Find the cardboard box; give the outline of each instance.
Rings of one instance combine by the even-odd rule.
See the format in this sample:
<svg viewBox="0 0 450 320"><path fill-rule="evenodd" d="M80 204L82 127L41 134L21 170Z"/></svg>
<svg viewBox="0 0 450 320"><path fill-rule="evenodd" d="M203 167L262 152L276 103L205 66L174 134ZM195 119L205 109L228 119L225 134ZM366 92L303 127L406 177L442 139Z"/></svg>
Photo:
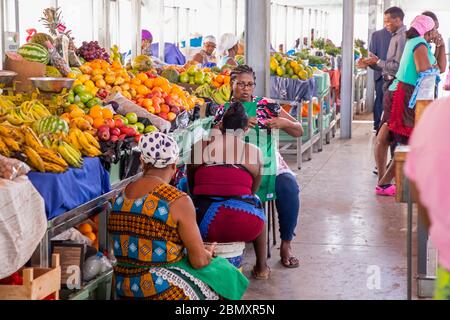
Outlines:
<svg viewBox="0 0 450 320"><path fill-rule="evenodd" d="M30 92L36 90L29 79L29 78L34 77L44 77L46 72L46 65L40 63L23 60L13 60L7 56L4 65L4 70L14 71L19 74L14 79L15 86L17 92Z"/></svg>

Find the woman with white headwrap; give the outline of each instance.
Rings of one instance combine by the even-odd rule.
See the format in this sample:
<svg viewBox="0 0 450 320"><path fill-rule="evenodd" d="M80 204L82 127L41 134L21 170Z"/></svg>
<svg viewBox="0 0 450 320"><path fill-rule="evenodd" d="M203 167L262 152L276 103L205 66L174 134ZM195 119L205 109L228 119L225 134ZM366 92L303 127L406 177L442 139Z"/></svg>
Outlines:
<svg viewBox="0 0 450 320"><path fill-rule="evenodd" d="M209 63L215 63L217 62L216 57L214 54L215 49L216 51L217 43L216 38L211 35L206 37L203 40L203 46L202 50L193 57L193 60L203 65L205 65Z"/></svg>
<svg viewBox="0 0 450 320"><path fill-rule="evenodd" d="M218 63L218 67L221 68L226 65L232 66L234 67L239 66L235 59L238 53L239 49L239 38L234 35L235 34L229 33L225 33L227 34L222 35L220 42L219 49L220 54L221 52L222 58Z"/></svg>
<svg viewBox="0 0 450 320"><path fill-rule="evenodd" d="M221 297L230 300L237 300L241 299L248 285L248 280L224 258L214 258L214 247L205 247L197 225L195 209L191 199L184 193L168 184L176 172L179 150L177 143L170 137L161 133L152 133L143 136L139 143L143 173L141 178L127 186L123 192L115 199L108 224L108 230L112 237L114 253L118 263L114 268L115 285L117 298L127 300L133 299L142 300L215 300Z"/></svg>

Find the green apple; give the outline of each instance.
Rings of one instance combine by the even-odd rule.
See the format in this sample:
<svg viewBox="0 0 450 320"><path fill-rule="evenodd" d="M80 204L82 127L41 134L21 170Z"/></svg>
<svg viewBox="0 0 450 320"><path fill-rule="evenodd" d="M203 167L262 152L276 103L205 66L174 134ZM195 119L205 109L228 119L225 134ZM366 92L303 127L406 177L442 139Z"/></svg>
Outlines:
<svg viewBox="0 0 450 320"><path fill-rule="evenodd" d="M134 125L137 127L137 131L142 134L143 132L144 134L145 128L144 124L143 124L139 122L138 122Z"/></svg>
<svg viewBox="0 0 450 320"><path fill-rule="evenodd" d="M144 131L145 135L146 134L153 132L158 131L158 130L155 126L151 125L150 125L146 127Z"/></svg>
<svg viewBox="0 0 450 320"><path fill-rule="evenodd" d="M138 121L138 115L137 117L136 113L128 113L126 116L126 117L128 120L129 124L133 125L137 123Z"/></svg>

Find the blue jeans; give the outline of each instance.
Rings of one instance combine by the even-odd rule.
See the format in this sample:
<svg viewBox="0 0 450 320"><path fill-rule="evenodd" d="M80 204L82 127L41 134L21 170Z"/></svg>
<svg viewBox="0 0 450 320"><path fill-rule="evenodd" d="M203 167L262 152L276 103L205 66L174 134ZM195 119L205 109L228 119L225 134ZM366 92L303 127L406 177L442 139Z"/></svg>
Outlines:
<svg viewBox="0 0 450 320"><path fill-rule="evenodd" d="M384 96L384 90L383 85L384 87L384 81L382 77L375 82L376 94L376 98L374 108L374 130L378 130L381 124L382 112L383 114L384 108L383 104Z"/></svg>
<svg viewBox="0 0 450 320"><path fill-rule="evenodd" d="M286 241L292 241L296 235L295 230L297 226L300 208L300 189L295 177L290 172L277 176L276 183L276 192L277 198L276 205L279 218L280 232L281 240Z"/></svg>

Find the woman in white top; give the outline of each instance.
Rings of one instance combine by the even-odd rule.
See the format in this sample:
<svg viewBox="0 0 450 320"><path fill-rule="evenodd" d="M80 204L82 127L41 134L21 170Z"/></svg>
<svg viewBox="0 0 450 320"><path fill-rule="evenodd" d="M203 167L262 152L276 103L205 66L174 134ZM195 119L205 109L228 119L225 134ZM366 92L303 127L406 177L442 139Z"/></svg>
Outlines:
<svg viewBox="0 0 450 320"><path fill-rule="evenodd" d="M218 64L218 67L221 68L226 65L229 65L237 68L238 64L235 59L235 58L239 50L239 38L234 35L235 34L227 33L221 36L219 49L222 57Z"/></svg>

